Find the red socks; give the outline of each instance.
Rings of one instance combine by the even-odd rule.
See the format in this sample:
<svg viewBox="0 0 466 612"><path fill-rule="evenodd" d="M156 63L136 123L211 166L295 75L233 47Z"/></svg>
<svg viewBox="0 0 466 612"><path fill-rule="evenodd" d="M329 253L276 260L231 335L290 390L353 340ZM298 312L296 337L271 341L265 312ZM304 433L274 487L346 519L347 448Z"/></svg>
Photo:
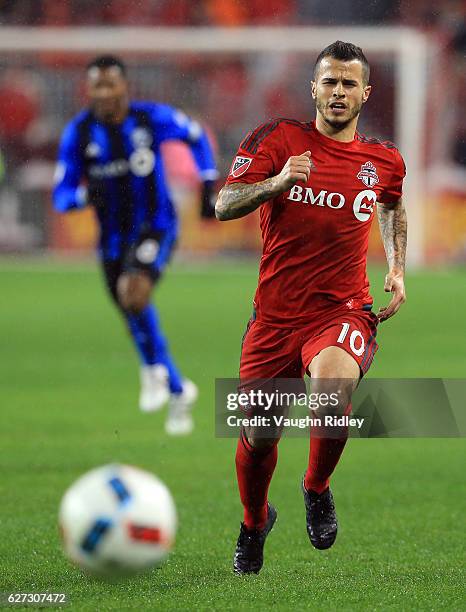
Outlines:
<svg viewBox="0 0 466 612"><path fill-rule="evenodd" d="M329 478L333 472L341 456L348 438L348 427L343 427L339 428L340 437L334 438L319 437L319 435L325 435L325 429L311 427L310 438L310 445L308 467L305 474L304 483L306 490L315 492L321 494L329 485ZM351 401L345 410L344 415L350 415L352 408Z"/></svg>
<svg viewBox="0 0 466 612"><path fill-rule="evenodd" d="M267 496L270 483L277 461L278 452L277 444L268 449L255 449L248 442L242 433L238 441L236 456L236 465L237 477L241 501L244 508L244 524L249 529L264 529L267 519Z"/></svg>
<svg viewBox="0 0 466 612"><path fill-rule="evenodd" d="M321 494L329 485L329 477L333 472L340 458L348 437L338 439L318 438L311 435L308 467L304 479L304 483L306 490L315 492Z"/></svg>

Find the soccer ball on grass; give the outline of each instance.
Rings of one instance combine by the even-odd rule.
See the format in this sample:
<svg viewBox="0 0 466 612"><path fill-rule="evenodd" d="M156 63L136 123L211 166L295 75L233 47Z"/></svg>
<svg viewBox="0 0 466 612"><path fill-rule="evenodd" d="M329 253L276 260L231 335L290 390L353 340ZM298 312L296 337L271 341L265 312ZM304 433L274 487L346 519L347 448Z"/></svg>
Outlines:
<svg viewBox="0 0 466 612"><path fill-rule="evenodd" d="M62 499L59 512L59 523L65 552L70 559L80 567L93 573L104 575L128 575L149 569L162 563L174 545L177 523L176 509L170 492L160 480L150 473L128 465L110 464L92 470L81 477L66 491Z"/></svg>

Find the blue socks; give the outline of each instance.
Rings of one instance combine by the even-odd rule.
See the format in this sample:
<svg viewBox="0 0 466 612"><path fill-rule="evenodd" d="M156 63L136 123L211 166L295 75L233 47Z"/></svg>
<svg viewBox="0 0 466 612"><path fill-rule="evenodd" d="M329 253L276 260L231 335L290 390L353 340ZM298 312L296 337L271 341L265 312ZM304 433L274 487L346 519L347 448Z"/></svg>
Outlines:
<svg viewBox="0 0 466 612"><path fill-rule="evenodd" d="M172 393L181 393L183 388L181 375L169 353L167 342L161 331L158 316L155 307L150 303L140 314L125 314L132 337L140 355L143 364L147 365L162 364L167 368L169 377L169 388Z"/></svg>

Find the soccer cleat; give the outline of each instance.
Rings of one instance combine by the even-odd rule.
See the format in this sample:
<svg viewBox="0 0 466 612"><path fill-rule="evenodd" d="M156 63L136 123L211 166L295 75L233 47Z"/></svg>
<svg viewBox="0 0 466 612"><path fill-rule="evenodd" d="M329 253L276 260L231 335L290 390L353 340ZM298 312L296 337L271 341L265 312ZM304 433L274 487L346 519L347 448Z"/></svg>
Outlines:
<svg viewBox="0 0 466 612"><path fill-rule="evenodd" d="M141 411L146 412L152 412L160 410L169 399L168 378L168 372L166 366L159 364L144 366L141 369L141 390L139 400L139 406Z"/></svg>
<svg viewBox="0 0 466 612"><path fill-rule="evenodd" d="M191 412L194 404L198 396L198 388L191 380L183 379L183 391L179 394L171 393L169 403L168 416L165 425L166 432L170 435L186 435L192 432L194 425Z"/></svg>
<svg viewBox="0 0 466 612"><path fill-rule="evenodd" d="M306 511L306 526L308 535L312 545L319 550L329 549L336 540L338 526L333 497L329 487L319 495L312 491L308 491L305 487L303 478L302 487Z"/></svg>
<svg viewBox="0 0 466 612"><path fill-rule="evenodd" d="M234 573L238 575L249 574L253 573L258 574L263 566L263 551L266 538L272 529L277 519L277 513L274 507L269 502L267 505L268 516L266 525L263 530L255 529L250 530L241 522L240 533L237 542L233 563Z"/></svg>

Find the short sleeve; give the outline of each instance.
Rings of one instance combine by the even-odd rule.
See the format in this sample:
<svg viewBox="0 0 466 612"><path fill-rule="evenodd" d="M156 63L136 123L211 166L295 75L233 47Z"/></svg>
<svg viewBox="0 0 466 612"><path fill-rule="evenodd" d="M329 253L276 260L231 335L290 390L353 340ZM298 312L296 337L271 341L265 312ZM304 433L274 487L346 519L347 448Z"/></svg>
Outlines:
<svg viewBox="0 0 466 612"><path fill-rule="evenodd" d="M383 203L390 203L398 201L401 198L403 189L403 183L406 173L406 169L404 161L400 153L397 149L393 149L394 157L394 162L392 175L387 185L379 199Z"/></svg>
<svg viewBox="0 0 466 612"><path fill-rule="evenodd" d="M259 182L277 174L277 148L276 144L278 135L277 125L271 123L264 124L252 131L244 138L233 160L227 180L226 184L241 183L251 184Z"/></svg>
<svg viewBox="0 0 466 612"><path fill-rule="evenodd" d="M86 195L84 190L80 184L83 174L83 162L80 150L79 141L79 130L76 121L72 121L65 128L60 143L58 157L58 162L55 170L54 179L53 198L55 209L60 212L65 212L72 209L85 207L86 201Z"/></svg>

